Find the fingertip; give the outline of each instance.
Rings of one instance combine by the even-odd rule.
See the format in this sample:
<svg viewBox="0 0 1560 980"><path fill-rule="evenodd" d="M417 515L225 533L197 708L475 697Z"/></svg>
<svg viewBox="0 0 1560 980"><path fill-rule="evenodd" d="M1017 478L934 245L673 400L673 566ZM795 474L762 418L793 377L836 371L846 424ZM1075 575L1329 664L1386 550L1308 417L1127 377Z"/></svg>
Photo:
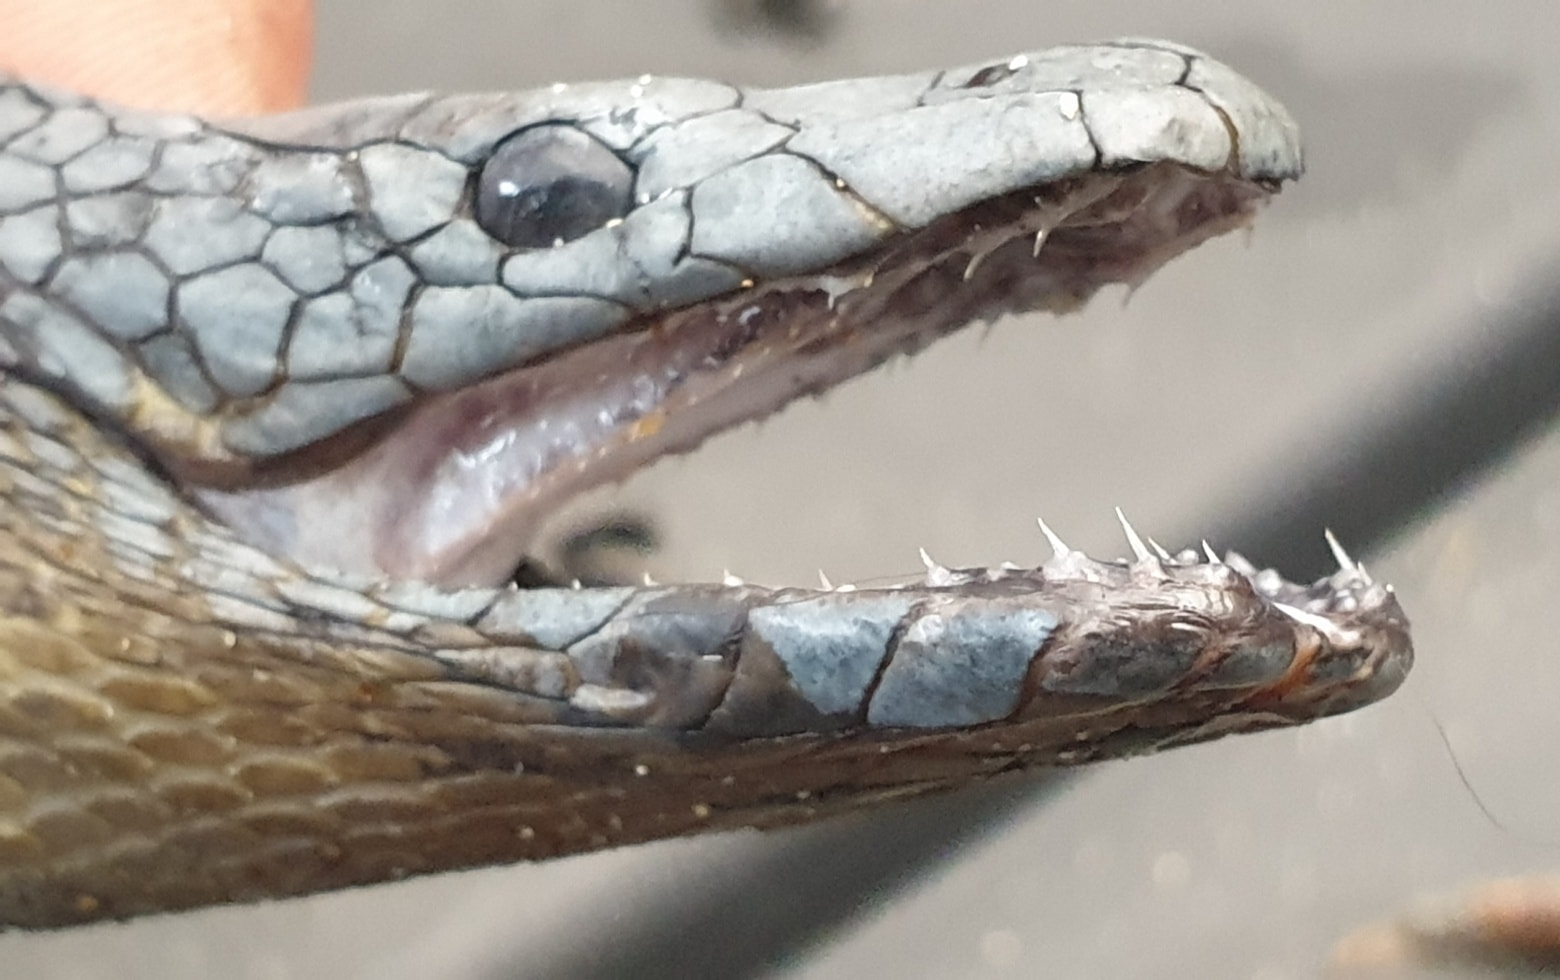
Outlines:
<svg viewBox="0 0 1560 980"><path fill-rule="evenodd" d="M131 106L220 116L271 112L298 106L305 100L312 54L313 0L0 0L0 67L32 80L71 88Z"/></svg>

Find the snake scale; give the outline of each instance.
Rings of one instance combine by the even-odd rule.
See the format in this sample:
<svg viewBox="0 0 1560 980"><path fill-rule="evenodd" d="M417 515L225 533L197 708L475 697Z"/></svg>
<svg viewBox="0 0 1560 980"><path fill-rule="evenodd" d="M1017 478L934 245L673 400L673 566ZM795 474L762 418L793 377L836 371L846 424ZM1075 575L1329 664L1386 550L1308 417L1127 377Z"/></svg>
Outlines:
<svg viewBox="0 0 1560 980"><path fill-rule="evenodd" d="M577 494L973 323L1024 310L1071 311L1106 283L1136 283L1171 256L1237 226L1301 167L1297 132L1285 110L1219 62L1164 41L1065 47L945 71L761 90L666 77L477 96L405 95L226 123L134 112L9 78L0 85L0 926L47 927L290 895L719 829L786 825L1024 770L1142 753L1349 711L1394 691L1413 659L1405 619L1392 594L1341 553L1339 571L1308 587L1208 550L1171 555L1130 535L1131 561L1094 561L1059 541L1042 567L941 568L896 587L765 588L740 582L632 586L513 581L550 511Z"/></svg>

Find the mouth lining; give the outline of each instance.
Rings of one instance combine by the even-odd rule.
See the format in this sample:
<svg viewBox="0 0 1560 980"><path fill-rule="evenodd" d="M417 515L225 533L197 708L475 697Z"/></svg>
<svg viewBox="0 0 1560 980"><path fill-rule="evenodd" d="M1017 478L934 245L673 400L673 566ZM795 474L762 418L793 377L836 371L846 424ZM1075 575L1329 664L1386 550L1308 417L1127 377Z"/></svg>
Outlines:
<svg viewBox="0 0 1560 980"><path fill-rule="evenodd" d="M898 354L909 354L969 323L1017 312L1074 310L1105 284L1136 284L1173 256L1248 220L1275 185L1158 162L1027 188L982 202L897 237L867 254L814 273L756 285L742 292L630 322L622 331L363 423L312 447L257 464L241 486L196 488L200 500L238 533L308 564L448 587L497 584L510 578L554 509L586 488L621 480L658 457L689 451L715 432L771 414L790 401L828 389Z"/></svg>

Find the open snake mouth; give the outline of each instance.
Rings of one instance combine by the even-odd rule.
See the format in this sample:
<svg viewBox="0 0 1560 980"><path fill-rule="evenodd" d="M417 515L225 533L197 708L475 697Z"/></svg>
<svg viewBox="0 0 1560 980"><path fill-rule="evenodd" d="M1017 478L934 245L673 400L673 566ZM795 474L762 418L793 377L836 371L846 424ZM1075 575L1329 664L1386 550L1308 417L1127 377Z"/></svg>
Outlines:
<svg viewBox="0 0 1560 980"><path fill-rule="evenodd" d="M754 284L743 290L664 313L638 317L607 337L552 354L459 390L424 396L410 406L268 463L252 474L254 485L198 491L206 504L241 534L313 565L450 586L497 584L510 577L553 510L585 489L620 480L654 459L691 449L715 432L767 415L798 397L823 391L900 353L911 353L970 322L1028 310L1069 311L1108 283L1137 283L1174 255L1246 221L1275 187L1265 182L1160 163L1132 166L1023 189L985 200L818 272Z"/></svg>
<svg viewBox="0 0 1560 980"><path fill-rule="evenodd" d="M546 518L568 499L973 323L1027 310L1069 311L1107 283L1136 283L1172 256L1237 225L1301 166L1297 132L1285 111L1226 68L1178 45L1130 40L913 75L767 91L670 78L467 97L401 96L235 125L133 115L12 85L0 109L5 186L0 208L0 721L0 925L50 925L307 892L727 828L782 826L1032 768L1111 758L1315 719L1385 697L1412 663L1407 623L1392 594L1337 548L1339 571L1304 588L1211 549L1171 555L1126 528L1132 560L1095 562L1045 530L1055 553L1038 567L947 569L928 559L923 580L871 587L771 588L741 583L513 588ZM64 159L83 136L110 152ZM127 190L105 180L145 164Z"/></svg>

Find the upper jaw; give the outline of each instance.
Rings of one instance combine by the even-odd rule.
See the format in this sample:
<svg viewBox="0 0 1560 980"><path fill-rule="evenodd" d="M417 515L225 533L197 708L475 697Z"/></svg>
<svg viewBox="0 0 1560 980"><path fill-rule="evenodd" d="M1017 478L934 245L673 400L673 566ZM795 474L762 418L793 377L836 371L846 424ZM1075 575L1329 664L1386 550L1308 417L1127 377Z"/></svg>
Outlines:
<svg viewBox="0 0 1560 980"><path fill-rule="evenodd" d="M1137 283L1170 257L1246 221L1302 163L1293 123L1281 107L1205 55L1157 42L1129 42L1058 49L935 73L765 91L667 79L556 88L527 95L413 100L393 106L346 107L245 125L244 138L266 140L266 153L343 153L340 166L363 168L368 196L346 222L413 266L422 283L405 308L388 377L344 379L364 391L394 385L393 408L338 405L328 411L297 412L286 359L273 389L187 424L164 398L131 426L178 480L242 536L313 566L456 587L505 581L556 506L589 487L621 479L657 457L688 450L716 431L765 415L973 322L1029 310L1070 311L1107 283ZM553 247L444 248L476 227L473 200L488 156L507 139L541 125L588 134L593 149L628 162L635 193L628 214ZM430 187L382 185L369 161L385 150L427 158ZM612 315L569 319L579 302ZM421 215L425 196L451 213ZM394 235L419 214L410 239Z"/></svg>
<svg viewBox="0 0 1560 980"><path fill-rule="evenodd" d="M1056 49L936 72L761 91L667 77L556 87L525 93L376 100L239 123L205 124L181 140L220 158L247 220L281 225L264 254L223 259L210 273L269 280L274 270L313 264L318 256L270 247L280 241L336 241L346 266L339 282L300 290L262 390L216 391L214 405L193 404L179 385L167 386L146 352L128 351L124 403L102 404L183 480L210 485L247 483L251 470L441 392L454 391L686 308L870 259L905 236L1007 195L1155 163L1171 163L1258 187L1297 177L1302 165L1294 123L1281 107L1217 61L1165 42L1127 41ZM476 206L489 154L537 128L578 132L628 167L627 212L554 247L512 246L487 235ZM215 378L260 369L182 317L177 304L162 347L185 350ZM157 196L210 194L205 172L181 172L170 163L157 173ZM214 219L203 227L198 213L180 226L182 256L225 231ZM402 279L412 283L396 318L384 315ZM361 336L342 333L342 308ZM68 384L74 366L49 364ZM252 333L265 338L275 310Z"/></svg>
<svg viewBox="0 0 1560 980"><path fill-rule="evenodd" d="M776 279L715 301L638 319L619 332L453 392L429 396L358 444L343 439L340 459L318 450L270 461L250 484L197 491L222 520L312 565L451 586L491 585L508 579L555 507L591 486L617 481L658 457L691 449L712 433L771 413L795 398L827 389L899 352L911 352L968 323L1028 309L1074 309L1105 283L1137 282L1168 258L1231 226L1246 222L1271 189L1224 173L1210 174L1159 163L1038 186L976 204L816 273Z"/></svg>

